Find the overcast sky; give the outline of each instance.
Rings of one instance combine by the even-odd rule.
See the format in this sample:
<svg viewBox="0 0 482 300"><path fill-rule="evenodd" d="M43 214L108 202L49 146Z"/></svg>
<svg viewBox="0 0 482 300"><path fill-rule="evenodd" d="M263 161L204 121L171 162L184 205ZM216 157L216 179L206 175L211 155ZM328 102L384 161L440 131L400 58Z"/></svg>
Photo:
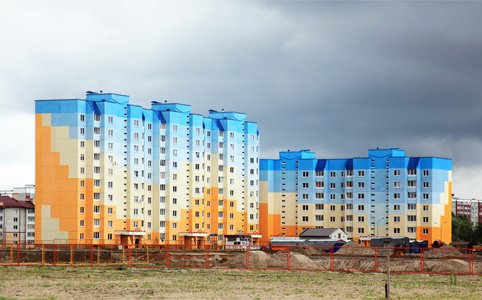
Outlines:
<svg viewBox="0 0 482 300"><path fill-rule="evenodd" d="M34 183L34 99L84 98L87 90L119 93L132 96L130 103L149 107L152 100L191 104L195 113L207 115L209 108L247 112L249 120L257 122L261 135L261 158L275 158L280 150L312 149L318 158L343 158L366 155L369 148L399 146L410 156L435 156L451 158L453 162L453 193L462 198L482 198L482 2L469 1L465 2L402 2L242 1L41 1L0 1L0 190Z"/></svg>

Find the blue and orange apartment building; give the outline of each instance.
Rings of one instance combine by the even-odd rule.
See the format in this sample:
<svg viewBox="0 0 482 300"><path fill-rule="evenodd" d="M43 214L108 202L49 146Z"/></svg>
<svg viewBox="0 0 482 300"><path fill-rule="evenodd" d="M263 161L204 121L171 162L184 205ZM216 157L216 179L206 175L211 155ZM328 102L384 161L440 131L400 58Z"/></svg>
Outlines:
<svg viewBox="0 0 482 300"><path fill-rule="evenodd" d="M259 159L260 140L257 123L248 121L245 113L210 110L208 117L192 113L190 105L153 101L150 108L129 104L129 96L110 93L87 92L86 99L37 100L35 104L36 116L36 172L35 243L154 244L167 243L200 244L222 244L228 236L242 236L254 243L268 243L271 236L296 236L305 228L341 228L354 240L375 236L405 236L419 240L451 240L451 159L431 157L406 157L404 151L397 148L369 150L368 157L344 159L316 159L314 153L307 151L280 152L279 159Z"/></svg>
<svg viewBox="0 0 482 300"><path fill-rule="evenodd" d="M280 152L279 159L262 159L260 163L260 232L263 237L284 235L289 236L297 236L305 228L342 228L350 239L357 241L375 236L408 237L412 239L433 241L439 238L448 243L451 241L451 201L452 163L450 159L430 157L405 157L405 151L396 148L374 149L368 151L368 157L343 159L316 159L314 154L308 150Z"/></svg>
<svg viewBox="0 0 482 300"><path fill-rule="evenodd" d="M128 96L109 93L87 92L86 99L36 100L36 242L51 243L145 244L172 243L205 244L222 242L225 235L243 234L250 237L254 243L260 237L258 233L258 188L259 142L257 124L246 120L246 114L211 110L208 117L191 113L191 106L182 104L153 102L150 109L130 104Z"/></svg>

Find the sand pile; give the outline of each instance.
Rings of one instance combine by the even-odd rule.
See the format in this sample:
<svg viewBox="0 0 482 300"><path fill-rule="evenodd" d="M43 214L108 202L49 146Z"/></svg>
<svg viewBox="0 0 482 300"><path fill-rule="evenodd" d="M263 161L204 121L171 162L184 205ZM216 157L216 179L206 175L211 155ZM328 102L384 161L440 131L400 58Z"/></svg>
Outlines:
<svg viewBox="0 0 482 300"><path fill-rule="evenodd" d="M335 251L335 255L342 256L340 255L347 256L374 256L376 251L372 248L368 248L362 245L359 245L353 242L349 242L345 244L336 252Z"/></svg>
<svg viewBox="0 0 482 300"><path fill-rule="evenodd" d="M444 262L438 261L426 261L424 262L425 270L429 272L433 272L450 273L454 272L461 273L469 273L470 269L468 261L464 261L459 259L449 259Z"/></svg>
<svg viewBox="0 0 482 300"><path fill-rule="evenodd" d="M427 258L441 258L450 257L465 258L469 258L468 254L465 254L456 248L450 245L445 245L439 248L424 249L424 257Z"/></svg>

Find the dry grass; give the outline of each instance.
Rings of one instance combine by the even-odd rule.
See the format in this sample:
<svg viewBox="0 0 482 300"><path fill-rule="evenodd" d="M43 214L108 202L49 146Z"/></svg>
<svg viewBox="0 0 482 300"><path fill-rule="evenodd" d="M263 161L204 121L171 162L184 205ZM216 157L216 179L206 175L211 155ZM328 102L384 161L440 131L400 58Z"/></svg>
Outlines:
<svg viewBox="0 0 482 300"><path fill-rule="evenodd" d="M285 299L311 299L315 298L334 299L384 299L385 274L312 272L303 271L219 270L205 270L98 268L93 269L83 268L72 268L2 267L0 275L0 299ZM391 279L392 298L411 299L482 299L482 287L479 276L460 276L392 274Z"/></svg>

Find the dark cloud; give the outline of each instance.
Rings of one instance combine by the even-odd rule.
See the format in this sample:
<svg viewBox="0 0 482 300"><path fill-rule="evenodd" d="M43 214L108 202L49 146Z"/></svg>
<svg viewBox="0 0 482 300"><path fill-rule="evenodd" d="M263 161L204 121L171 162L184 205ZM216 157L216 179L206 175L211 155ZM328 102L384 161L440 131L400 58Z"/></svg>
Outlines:
<svg viewBox="0 0 482 300"><path fill-rule="evenodd" d="M262 137L262 157L275 157L278 150L310 148L320 157L349 157L367 155L367 148L400 146L413 156L440 156L454 159L454 191L464 197L482 197L474 170L482 166L481 118L482 38L480 34L482 2L341 2L293 1L235 2L231 1L145 2L135 4L128 1L76 3L47 1L41 9L28 2L7 5L0 13L0 37L5 41L0 58L0 96L3 114L33 113L33 99L83 97L86 90L101 90L131 95L131 103L149 107L152 100L165 100L192 104L194 112L204 114L211 108L247 112L249 120L258 122Z"/></svg>

